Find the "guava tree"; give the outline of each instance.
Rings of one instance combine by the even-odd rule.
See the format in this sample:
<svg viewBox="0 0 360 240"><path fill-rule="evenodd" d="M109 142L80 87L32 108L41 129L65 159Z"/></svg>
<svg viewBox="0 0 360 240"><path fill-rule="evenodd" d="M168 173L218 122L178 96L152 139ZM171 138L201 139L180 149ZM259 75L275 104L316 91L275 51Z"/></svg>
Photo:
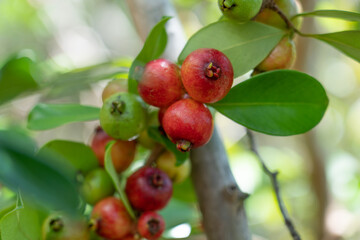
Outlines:
<svg viewBox="0 0 360 240"><path fill-rule="evenodd" d="M208 239L251 240L244 204L249 195L239 188L232 174L223 143L213 122L212 115L220 113L246 128L249 147L257 156L265 173L271 180L281 214L292 238L301 239L281 197L277 171L270 171L258 152L253 131L276 136L290 136L304 133L312 129L321 121L329 102L325 90L317 80L306 73L290 70L296 55L293 37L314 38L332 46L356 61L360 60L360 31L355 30L321 34L307 33L300 31L301 19L307 17L325 17L360 22L360 14L337 10L325 10L301 13L299 2L291 0L218 0L223 15L218 21L202 28L187 41L174 8L169 1L127 0L127 4L138 32L144 41L143 48L130 65L115 59L111 62L72 71L40 84L33 77L44 73L29 57L12 58L2 66L0 74L0 104L26 94L69 89L74 86L114 78L103 91L103 104L102 108L76 104L38 103L29 114L27 128L33 131L52 129L67 123L100 120L100 127L95 130L91 146L83 143L55 139L39 148L31 138L13 131L0 131L1 182L15 192L16 199L1 210L1 239L159 239L165 229L190 220L181 214L184 209L182 205L168 205L170 198L193 203L197 201L202 214L200 227L194 227L194 231L204 231ZM249 79L232 86L233 79L248 74ZM190 163L191 159L191 182L187 177Z"/></svg>

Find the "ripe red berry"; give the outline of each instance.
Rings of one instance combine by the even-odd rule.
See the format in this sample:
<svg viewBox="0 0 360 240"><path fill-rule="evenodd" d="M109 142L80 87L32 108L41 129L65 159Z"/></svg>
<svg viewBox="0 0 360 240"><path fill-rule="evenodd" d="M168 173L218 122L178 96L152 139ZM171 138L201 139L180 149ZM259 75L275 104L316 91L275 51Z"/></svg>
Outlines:
<svg viewBox="0 0 360 240"><path fill-rule="evenodd" d="M136 209L140 211L151 211L158 210L164 208L170 199L172 195L173 188L172 187L172 183L169 177L165 173L160 170L156 168L147 167L143 167L133 173L127 180L126 186L125 190L128 198L132 206Z"/></svg>
<svg viewBox="0 0 360 240"><path fill-rule="evenodd" d="M132 227L132 220L127 212L126 208L120 200L114 197L109 197L102 200L95 205L92 213L91 217L95 222L95 227L97 234L108 239L115 240L122 238L126 236L131 233Z"/></svg>
<svg viewBox="0 0 360 240"><path fill-rule="evenodd" d="M111 153L113 164L117 172L121 172L128 168L134 159L136 151L136 141L130 141L116 140L116 143L113 145ZM114 140L114 139L107 134L101 127L95 129L95 134L93 138L91 143L91 147L98 159L101 166L104 166L104 161L106 146L108 142Z"/></svg>
<svg viewBox="0 0 360 240"><path fill-rule="evenodd" d="M182 99L169 107L165 113L162 121L164 129L169 138L172 142L176 143L177 147L180 151L188 151L192 148L201 146L207 143L210 139L212 135L213 129L213 119L211 114L207 107L202 103L195 101L191 99Z"/></svg>
<svg viewBox="0 0 360 240"><path fill-rule="evenodd" d="M181 71L181 75L183 84L190 97L198 101L206 103L212 103L221 100L230 91L233 81L234 74L231 62L223 53L215 49L204 48L198 49L189 54L182 64Z"/></svg>
<svg viewBox="0 0 360 240"><path fill-rule="evenodd" d="M146 212L141 215L138 220L137 229L141 236L147 239L151 240L155 240L159 238L160 238L165 229L165 224L164 220L161 215L155 212L149 211L151 212Z"/></svg>
<svg viewBox="0 0 360 240"><path fill-rule="evenodd" d="M168 106L177 100L180 99L184 92L181 80L180 72L179 67L175 64L165 59L157 59L147 63L144 70L140 81L138 86L138 90L140 95L146 103L155 106L160 107L164 107Z"/></svg>

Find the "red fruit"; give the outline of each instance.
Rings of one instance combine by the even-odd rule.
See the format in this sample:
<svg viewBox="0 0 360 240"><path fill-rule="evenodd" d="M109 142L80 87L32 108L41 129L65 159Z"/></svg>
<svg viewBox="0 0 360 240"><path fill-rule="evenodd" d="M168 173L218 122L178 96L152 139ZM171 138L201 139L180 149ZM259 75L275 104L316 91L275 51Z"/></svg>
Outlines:
<svg viewBox="0 0 360 240"><path fill-rule="evenodd" d="M128 235L125 237L120 239L123 240L134 240L138 239L134 237L136 236L132 234Z"/></svg>
<svg viewBox="0 0 360 240"><path fill-rule="evenodd" d="M165 228L165 224L164 220L161 215L155 212L146 212L142 214L138 220L137 229L141 236L147 239L151 240L155 240L159 238L162 234L163 233Z"/></svg>
<svg viewBox="0 0 360 240"><path fill-rule="evenodd" d="M122 202L118 199L114 197L109 197L102 200L95 205L92 213L91 218L95 221L97 234L108 239L114 240L122 238L131 233L132 227L132 220L127 212L127 211Z"/></svg>
<svg viewBox="0 0 360 240"><path fill-rule="evenodd" d="M130 141L116 140L116 143L113 145L111 153L113 164L117 172L121 172L128 168L134 159L136 151L136 141ZM100 126L95 130L95 134L93 138L91 143L91 147L98 159L101 166L104 166L104 161L106 146L108 142L114 140L113 138L108 135Z"/></svg>
<svg viewBox="0 0 360 240"><path fill-rule="evenodd" d="M181 71L181 75L183 84L190 97L198 101L206 103L212 103L221 100L230 91L233 81L234 74L231 62L223 53L215 49L204 48L198 49L189 54L182 64Z"/></svg>
<svg viewBox="0 0 360 240"><path fill-rule="evenodd" d="M167 107L163 107L162 109L161 107L158 113L158 120L161 127L162 125L162 121L165 113L167 109Z"/></svg>
<svg viewBox="0 0 360 240"><path fill-rule="evenodd" d="M151 211L158 210L164 208L170 199L173 191L171 179L162 171L156 168L147 167L143 167L138 170L131 175L127 180L126 186L125 190L128 198L132 206L136 209L140 211Z"/></svg>
<svg viewBox="0 0 360 240"><path fill-rule="evenodd" d="M177 147L180 151L188 151L192 148L201 146L207 143L210 139L212 135L213 129L213 119L211 114L207 107L203 104L199 102L195 101L191 99L182 99L169 107L165 113L162 121L164 130L172 142L176 143Z"/></svg>
<svg viewBox="0 0 360 240"><path fill-rule="evenodd" d="M183 87L182 85L179 67L175 64L165 59L156 59L146 64L145 68L138 86L138 90L140 95L146 103L155 106L160 107L164 107L168 106L177 100L180 99L183 94Z"/></svg>

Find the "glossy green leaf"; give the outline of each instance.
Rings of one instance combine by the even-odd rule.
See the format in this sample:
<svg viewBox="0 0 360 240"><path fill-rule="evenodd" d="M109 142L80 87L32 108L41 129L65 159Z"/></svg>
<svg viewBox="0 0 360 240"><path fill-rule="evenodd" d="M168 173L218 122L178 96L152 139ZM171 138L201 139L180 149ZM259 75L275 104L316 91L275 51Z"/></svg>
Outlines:
<svg viewBox="0 0 360 240"><path fill-rule="evenodd" d="M127 75L131 64L131 61L128 59L117 59L119 60L99 64L83 68L73 70L69 72L59 73L52 77L48 86L49 91L47 93L47 97L53 98L63 96L68 96L74 94L78 94L78 92L87 88L91 85L90 84L101 80L115 78L121 75Z"/></svg>
<svg viewBox="0 0 360 240"><path fill-rule="evenodd" d="M116 141L113 141L109 142L106 148L104 166L105 164L105 169L111 178L114 184L116 190L120 196L121 199L130 216L134 219L136 219L134 212L132 209L130 204L124 191L115 168L114 168L111 156L111 150L115 142Z"/></svg>
<svg viewBox="0 0 360 240"><path fill-rule="evenodd" d="M50 152L57 154L58 157L61 158L61 161L71 165L76 171L80 171L85 174L94 169L99 167L99 163L94 153L90 147L82 143L70 141L62 140L54 140L47 143L40 149L39 154Z"/></svg>
<svg viewBox="0 0 360 240"><path fill-rule="evenodd" d="M191 52L199 48L214 48L223 52L230 60L234 69L234 76L237 77L242 75L256 67L270 52L277 44L285 34L282 30L259 23L250 21L245 23L236 23L228 21L221 21L209 25L201 29L191 37L179 57L178 60L181 64Z"/></svg>
<svg viewBox="0 0 360 240"><path fill-rule="evenodd" d="M350 57L359 62L360 62L360 31L352 30L354 31L347 31L339 32L324 34L317 34L305 35L311 37L312 37L327 43L342 52L346 55Z"/></svg>
<svg viewBox="0 0 360 240"><path fill-rule="evenodd" d="M3 184L16 191L19 190L26 196L39 201L43 203L47 206L55 209L67 211L74 214L79 205L79 197L77 189L74 182L70 178L65 168L54 164L55 162L50 155L35 155L35 151L28 146L28 140L25 140L23 135L8 131L0 131L0 157L1 161L0 176L0 180Z"/></svg>
<svg viewBox="0 0 360 240"><path fill-rule="evenodd" d="M100 109L96 107L80 105L78 104L37 104L32 110L29 114L28 119L28 123L27 128L34 130L45 130L57 127L70 122L87 121L98 120L99 116Z"/></svg>
<svg viewBox="0 0 360 240"><path fill-rule="evenodd" d="M184 153L180 151L177 149L175 144L170 141L167 137L161 134L158 128L159 127L149 127L148 130L148 135L157 142L163 145L167 150L171 151L175 155L176 159L176 166L178 166L182 164L185 160L189 158L189 154L188 152Z"/></svg>
<svg viewBox="0 0 360 240"><path fill-rule="evenodd" d="M256 131L272 135L286 136L304 133L316 126L322 118L328 105L328 99L325 91L321 84L314 78L304 73L288 70L279 70L258 75L233 87L225 98L218 102L211 105L218 111L236 122Z"/></svg>
<svg viewBox="0 0 360 240"><path fill-rule="evenodd" d="M42 220L43 220L37 210L28 204L24 204L21 198L19 198L16 205L14 209L5 215L1 220L0 225L1 239L4 240L27 239L41 239L41 232Z"/></svg>
<svg viewBox="0 0 360 240"><path fill-rule="evenodd" d="M32 60L26 57L19 58L14 58L8 61L0 70L0 105L16 97L25 92L37 89L38 88L38 84L35 79L35 75L37 70L36 65Z"/></svg>
<svg viewBox="0 0 360 240"><path fill-rule="evenodd" d="M306 12L298 14L291 18L302 17L320 17L335 18L350 21L360 21L360 15L359 13L346 11L340 10L316 10L318 11Z"/></svg>
<svg viewBox="0 0 360 240"><path fill-rule="evenodd" d="M167 35L165 25L171 17L165 17L155 25L149 34L140 53L135 59L131 66L129 73L128 84L129 92L136 94L138 93L137 88L137 82L141 73L142 68L146 65L146 63L152 60L159 58L164 51L166 47L167 41Z"/></svg>

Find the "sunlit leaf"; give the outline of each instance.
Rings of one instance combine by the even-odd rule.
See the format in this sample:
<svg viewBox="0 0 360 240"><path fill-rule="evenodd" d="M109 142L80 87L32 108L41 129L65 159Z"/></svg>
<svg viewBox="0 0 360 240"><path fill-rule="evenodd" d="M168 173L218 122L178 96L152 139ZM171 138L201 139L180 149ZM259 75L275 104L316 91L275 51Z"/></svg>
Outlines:
<svg viewBox="0 0 360 240"><path fill-rule="evenodd" d="M350 21L360 21L360 15L359 13L346 11L340 10L316 10L318 11L306 12L298 14L291 18L302 17L320 17L335 18Z"/></svg>
<svg viewBox="0 0 360 240"><path fill-rule="evenodd" d="M322 118L328 105L328 99L325 91L321 84L314 78L304 73L288 70L279 70L258 75L233 87L225 98L218 102L211 105L217 110L234 121L256 131L272 135L286 136L304 133L316 126Z"/></svg>

